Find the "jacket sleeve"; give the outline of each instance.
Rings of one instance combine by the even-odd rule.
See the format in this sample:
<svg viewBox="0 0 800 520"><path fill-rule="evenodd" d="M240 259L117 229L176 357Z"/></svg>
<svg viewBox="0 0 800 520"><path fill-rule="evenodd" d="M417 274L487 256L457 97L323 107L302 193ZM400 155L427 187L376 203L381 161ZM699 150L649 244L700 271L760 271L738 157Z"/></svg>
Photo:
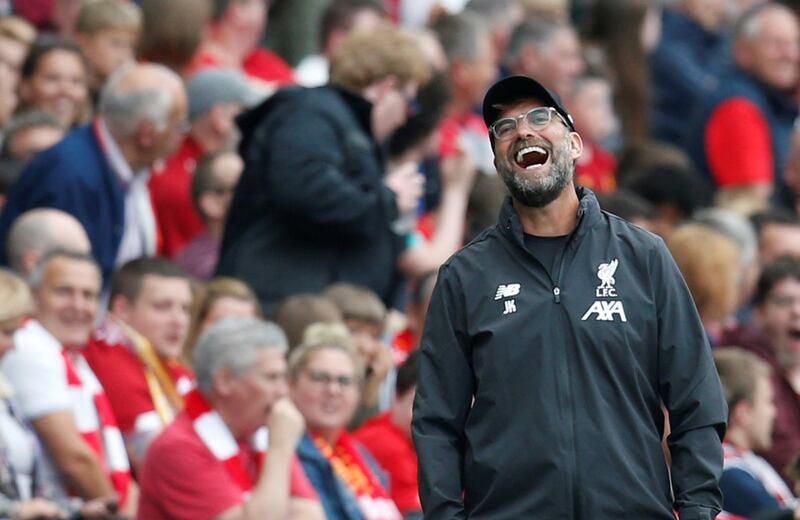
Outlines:
<svg viewBox="0 0 800 520"><path fill-rule="evenodd" d="M426 519L454 520L466 518L462 497L463 493L462 473L465 448L465 426L474 393L474 379L470 361L468 340L464 323L463 294L452 271L445 265L440 269L438 279L429 307L422 339L412 426L412 431L419 462L419 477L420 497Z"/></svg>
<svg viewBox="0 0 800 520"><path fill-rule="evenodd" d="M727 408L706 335L690 293L673 259L661 239L651 252L653 289L657 306L658 334L658 379L660 395L669 413L671 432L668 441L672 459L671 473L675 500L674 506L681 514L681 520L713 519L721 509L722 498L719 486L723 465L721 441L726 430Z"/></svg>
<svg viewBox="0 0 800 520"><path fill-rule="evenodd" d="M386 206L396 213L394 198L390 190L384 185L382 165L369 159L375 153L373 141L357 128L348 128L346 123L336 116L334 110L327 111L307 102L289 100L285 106L278 107L256 131L255 138L248 152L247 163L260 165L263 169L259 174L265 183L262 187L269 196L270 203L291 217L295 232L317 236L329 236L333 234L340 238L367 238L373 236L374 227L386 219L377 217ZM378 165L374 171L363 171L372 164Z"/></svg>

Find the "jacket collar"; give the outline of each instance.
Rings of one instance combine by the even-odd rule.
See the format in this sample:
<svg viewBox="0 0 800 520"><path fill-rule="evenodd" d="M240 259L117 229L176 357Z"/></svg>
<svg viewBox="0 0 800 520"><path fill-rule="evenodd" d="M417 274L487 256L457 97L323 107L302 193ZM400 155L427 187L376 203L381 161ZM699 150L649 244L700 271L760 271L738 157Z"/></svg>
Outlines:
<svg viewBox="0 0 800 520"><path fill-rule="evenodd" d="M578 240L601 219L601 209L594 193L590 189L580 186L575 187L579 202L577 213L578 224L573 231L574 236L573 239ZM517 213L513 206L511 197L507 197L501 209L498 224L499 229L507 236L519 245L524 248L524 233L521 222Z"/></svg>

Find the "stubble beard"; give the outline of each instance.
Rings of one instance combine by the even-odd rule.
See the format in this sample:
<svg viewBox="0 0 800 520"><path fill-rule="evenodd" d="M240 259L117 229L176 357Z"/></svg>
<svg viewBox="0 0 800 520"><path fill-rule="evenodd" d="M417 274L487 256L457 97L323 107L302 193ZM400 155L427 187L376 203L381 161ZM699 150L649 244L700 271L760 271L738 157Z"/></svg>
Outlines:
<svg viewBox="0 0 800 520"><path fill-rule="evenodd" d="M549 174L544 177L529 178L517 173L509 159L505 156L501 161L497 161L497 170L507 187L513 199L527 207L541 208L553 202L563 191L574 178L574 164L571 157L570 141L565 139L561 144L553 148L551 153L550 170Z"/></svg>

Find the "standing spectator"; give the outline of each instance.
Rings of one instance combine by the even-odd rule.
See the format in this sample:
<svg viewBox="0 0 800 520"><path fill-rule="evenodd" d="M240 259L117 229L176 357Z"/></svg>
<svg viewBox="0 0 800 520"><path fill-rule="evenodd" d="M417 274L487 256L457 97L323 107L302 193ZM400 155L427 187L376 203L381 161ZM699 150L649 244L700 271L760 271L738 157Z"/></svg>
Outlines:
<svg viewBox="0 0 800 520"><path fill-rule="evenodd" d="M198 387L188 395L185 411L152 443L140 474L143 487L138 519L143 520L218 520L273 519L320 520L324 517L315 493L297 460L295 449L303 433L303 418L287 398L286 338L277 326L254 318L229 318L213 325L202 336L194 352L194 364ZM269 432L269 456L264 456L265 426Z"/></svg>
<svg viewBox="0 0 800 520"><path fill-rule="evenodd" d="M233 151L211 154L201 161L192 180L192 199L205 225L205 232L198 235L179 251L175 261L184 268L188 274L201 281L206 281L211 278L218 262L225 222L236 187L244 166L241 157Z"/></svg>
<svg viewBox="0 0 800 520"><path fill-rule="evenodd" d="M193 377L189 369L181 363L182 349L189 331L192 296L191 283L181 269L169 261L159 258L140 258L126 263L114 273L111 284L108 315L92 333L83 355L104 388L124 439L134 470L139 466L152 439L171 422L184 405L183 396L193 387Z"/></svg>
<svg viewBox="0 0 800 520"><path fill-rule="evenodd" d="M235 70L208 69L194 74L187 84L188 114L191 129L177 150L165 161L164 165L153 172L149 182L149 189L160 235L160 254L173 258L192 240L206 230L202 217L193 201L191 186L195 169L202 156L234 149L238 141L239 134L233 119L245 108L249 108L260 100L260 96L248 85L244 76Z"/></svg>
<svg viewBox="0 0 800 520"><path fill-rule="evenodd" d="M763 518L792 520L800 516L796 499L778 474L767 461L755 454L754 450L770 449L771 434L776 412L773 397L770 366L754 354L738 348L721 348L714 352L715 363L724 389L729 410L728 429L723 447L725 455L721 484L723 495L723 508L726 513L738 515L743 518Z"/></svg>
<svg viewBox="0 0 800 520"><path fill-rule="evenodd" d="M193 71L208 67L222 67L240 70L250 77L253 84L266 94L270 94L280 87L294 82L293 70L282 58L268 50L257 46L264 32L268 18L268 0L212 0L212 15L206 34L192 66Z"/></svg>
<svg viewBox="0 0 800 520"><path fill-rule="evenodd" d="M602 212L592 191L574 186L574 167L583 145L568 113L549 90L530 77L513 76L491 86L483 102L483 115L490 129L497 170L511 193L496 223L442 266L430 305L423 335L412 429L420 463L420 494L426 518L621 518L674 519L676 509L683 519L713 520L722 505L718 482L722 467L721 439L725 431L726 407L702 326L680 273L660 239L618 218ZM661 442L664 426L663 405L669 413L671 470L665 462Z"/></svg>
<svg viewBox="0 0 800 520"><path fill-rule="evenodd" d="M228 217L217 274L239 277L252 286L265 306L271 305L290 294L319 291L336 281L347 281L369 287L388 305L395 304L400 286L395 264L403 239L390 227L404 211L415 211L420 190L414 165L390 172L385 182L383 158L377 146L404 122L419 84L429 80L429 66L415 42L399 30L389 28L350 36L333 57L330 85L313 89L286 89L240 119L243 136L241 151L246 164Z"/></svg>
<svg viewBox="0 0 800 520"><path fill-rule="evenodd" d="M42 256L51 250L58 249L66 249L82 253L89 254L91 250L89 239L81 223L71 215L60 210L51 208L37 208L25 212L15 220L8 234L5 251L9 267L17 274L27 280Z"/></svg>
<svg viewBox="0 0 800 520"><path fill-rule="evenodd" d="M147 189L148 169L158 160L167 156L174 150L183 134L186 123L186 97L180 78L164 66L143 64L123 69L113 76L105 88L100 102L99 115L90 125L73 130L56 146L39 155L25 170L9 196L9 200L0 218L0 239L5 240L12 222L21 213L34 207L51 207L61 209L75 216L85 228L91 241L93 254L101 265L104 280L108 280L113 268L131 259L156 253L156 229Z"/></svg>
<svg viewBox="0 0 800 520"><path fill-rule="evenodd" d="M720 79L720 86L712 95L705 98L697 118L688 129L686 145L691 157L706 176L716 185L719 195L752 200L763 205L770 201L788 208L794 208L794 197L783 181L783 169L789 152L792 129L797 115L797 106L791 95L800 75L800 29L795 15L786 7L770 2L751 8L737 22L733 36L733 51L736 68Z"/></svg>
<svg viewBox="0 0 800 520"><path fill-rule="evenodd" d="M48 464L57 474L56 487L60 496L66 496L67 490L86 500L102 498L110 511L116 507L118 501L129 514L135 511L137 490L130 477L129 466L122 439L103 389L81 354L87 341L96 315L101 284L100 268L89 255L54 249L41 258L30 278L36 302L35 319L29 322L13 336L16 349L5 356L2 365L3 373L15 389L23 415L29 420L46 450Z"/></svg>
<svg viewBox="0 0 800 520"><path fill-rule="evenodd" d="M133 61L138 39L142 30L142 13L135 3L124 0L94 0L89 2L84 2L79 12L75 29L76 33L75 38L87 59L90 73L90 86L96 100L107 79L120 67Z"/></svg>
<svg viewBox="0 0 800 520"><path fill-rule="evenodd" d="M35 155L61 141L65 134L65 129L59 121L47 112L36 110L17 114L9 123L4 136L0 157L18 159L27 164Z"/></svg>
<svg viewBox="0 0 800 520"><path fill-rule="evenodd" d="M414 351L399 368L397 373L394 399L389 411L369 420L354 433L354 437L362 443L382 467L387 470L390 478L392 499L405 517L421 514L422 509L418 493L417 458L411 436L411 424L413 400L416 392L418 351Z"/></svg>
<svg viewBox="0 0 800 520"><path fill-rule="evenodd" d="M27 109L40 109L57 118L64 128L73 128L87 121L90 110L88 83L89 75L87 63L80 49L75 43L52 36L43 36L35 41L22 65L19 89L21 107Z"/></svg>

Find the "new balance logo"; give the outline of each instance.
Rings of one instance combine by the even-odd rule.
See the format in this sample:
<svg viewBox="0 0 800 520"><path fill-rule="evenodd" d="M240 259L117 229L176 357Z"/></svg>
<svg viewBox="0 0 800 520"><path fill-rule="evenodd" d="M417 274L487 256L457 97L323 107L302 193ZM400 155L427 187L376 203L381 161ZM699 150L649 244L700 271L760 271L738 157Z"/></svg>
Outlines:
<svg viewBox="0 0 800 520"><path fill-rule="evenodd" d="M596 321L614 321L615 314L619 316L622 322L627 322L625 311L621 301L595 301L580 320L585 321L594 314L596 314Z"/></svg>
<svg viewBox="0 0 800 520"><path fill-rule="evenodd" d="M511 299L513 300L508 300L504 301L505 307L503 314L504 315L515 313L517 310L515 302L515 300Z"/></svg>
<svg viewBox="0 0 800 520"><path fill-rule="evenodd" d="M502 284L498 286L496 294L494 300L499 300L503 298L507 298L515 296L519 294L521 286L520 284Z"/></svg>

